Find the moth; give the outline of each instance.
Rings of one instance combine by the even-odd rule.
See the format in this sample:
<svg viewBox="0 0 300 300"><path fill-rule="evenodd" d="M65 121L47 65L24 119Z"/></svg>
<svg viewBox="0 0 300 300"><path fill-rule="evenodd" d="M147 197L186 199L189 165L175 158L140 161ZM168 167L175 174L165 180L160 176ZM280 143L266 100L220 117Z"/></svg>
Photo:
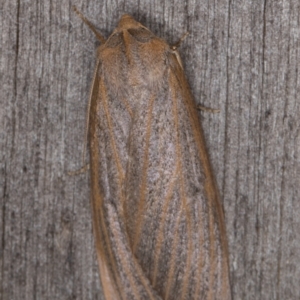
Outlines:
<svg viewBox="0 0 300 300"><path fill-rule="evenodd" d="M85 17L75 8L76 12L93 31L101 44L97 50L97 61L92 86L89 104L87 127L90 150L91 197L94 235L102 288L106 299L231 299L226 233L222 207L206 148L197 108L190 90L176 46L171 46L129 15L123 15L113 33L106 40Z"/></svg>

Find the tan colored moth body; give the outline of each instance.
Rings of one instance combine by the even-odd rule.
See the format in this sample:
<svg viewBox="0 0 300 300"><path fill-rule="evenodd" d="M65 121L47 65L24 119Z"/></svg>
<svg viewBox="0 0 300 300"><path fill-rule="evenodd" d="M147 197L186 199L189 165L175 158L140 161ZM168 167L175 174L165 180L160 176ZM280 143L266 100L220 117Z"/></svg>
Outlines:
<svg viewBox="0 0 300 300"><path fill-rule="evenodd" d="M223 213L208 157L196 107L187 82L176 50L128 15L123 15L118 26L106 41L97 33L99 39L103 42L97 52L97 63L91 95L88 128L90 147L90 162L92 189L93 225L102 286L106 299L231 299L229 280L227 243Z"/></svg>

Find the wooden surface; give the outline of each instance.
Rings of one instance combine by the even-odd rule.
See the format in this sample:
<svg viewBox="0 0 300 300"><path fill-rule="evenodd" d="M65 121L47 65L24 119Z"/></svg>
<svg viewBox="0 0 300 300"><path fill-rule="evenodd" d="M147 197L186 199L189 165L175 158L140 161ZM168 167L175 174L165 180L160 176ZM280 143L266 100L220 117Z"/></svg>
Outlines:
<svg viewBox="0 0 300 300"><path fill-rule="evenodd" d="M131 14L158 35L173 43L187 31L191 33L181 46L180 51L188 79L197 103L222 110L219 114L200 113L225 212L229 243L233 299L300 299L300 125L300 79L299 75L300 59L300 5L298 0L257 1L253 0L181 1L177 0L145 1L56 1L10 1L0 2L0 66L1 70L0 147L0 299L102 299L92 235L89 195L89 173L71 177L66 172L80 168L84 136L86 106L95 62L95 51L97 44L93 35L70 8L73 3L107 36L114 28L124 11Z"/></svg>

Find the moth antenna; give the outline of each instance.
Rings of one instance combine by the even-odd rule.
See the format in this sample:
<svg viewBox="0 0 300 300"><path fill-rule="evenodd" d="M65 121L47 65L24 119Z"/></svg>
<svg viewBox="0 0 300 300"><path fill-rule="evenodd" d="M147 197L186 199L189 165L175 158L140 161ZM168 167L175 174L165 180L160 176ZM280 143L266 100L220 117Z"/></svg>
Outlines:
<svg viewBox="0 0 300 300"><path fill-rule="evenodd" d="M86 113L86 120L85 127L84 140L84 144L82 154L82 163L83 167L78 170L69 172L67 173L71 176L72 176L84 173L90 168L90 165L85 163L86 156L86 152L88 140L89 123L90 117L90 113L91 103L93 95L93 91L95 86L95 82L97 75L98 69L100 62L100 60L98 60L96 64L96 66L93 77L93 80L90 93L87 110Z"/></svg>
<svg viewBox="0 0 300 300"><path fill-rule="evenodd" d="M189 34L189 32L186 32L172 47L171 45L171 49L175 51Z"/></svg>
<svg viewBox="0 0 300 300"><path fill-rule="evenodd" d="M79 11L76 6L73 6L73 9L74 11L81 19L93 32L96 36L99 41L103 44L106 42L106 39L99 33L94 25Z"/></svg>
<svg viewBox="0 0 300 300"><path fill-rule="evenodd" d="M173 53L176 57L177 60L181 68L183 69L183 65L179 54L177 50L177 49L183 41L189 34L189 32L186 32L174 45L170 46L170 48L173 52Z"/></svg>
<svg viewBox="0 0 300 300"><path fill-rule="evenodd" d="M100 62L100 60L98 59L94 73L93 78L93 80L90 93L87 110L86 115L85 133L84 138L84 146L82 156L82 162L84 163L86 156L86 152L88 140L88 133L89 127L90 113L91 103L93 95L93 91L95 86L98 69Z"/></svg>

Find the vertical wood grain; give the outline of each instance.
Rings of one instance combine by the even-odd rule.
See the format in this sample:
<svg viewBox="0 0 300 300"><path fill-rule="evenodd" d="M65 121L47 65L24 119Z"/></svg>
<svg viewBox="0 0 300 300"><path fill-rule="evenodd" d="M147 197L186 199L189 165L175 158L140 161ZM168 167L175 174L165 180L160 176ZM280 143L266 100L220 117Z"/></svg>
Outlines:
<svg viewBox="0 0 300 300"><path fill-rule="evenodd" d="M299 51L300 27L299 20L300 4L297 0L259 1L250 0L184 1L77 1L57 0L40 2L14 0L0 2L0 121L0 299L102 299L92 236L88 173L74 177L67 176L67 171L81 167L86 105L95 62L96 43L93 34L80 22L70 8L74 4L108 36L124 12L128 12L159 36L164 38L171 44L187 31L191 33L179 49L187 76L196 100L203 105L221 109L221 114L200 113L209 151L224 207L229 241L230 263L234 299L298 299L300 295L300 221L299 182L300 174L299 91Z"/></svg>

